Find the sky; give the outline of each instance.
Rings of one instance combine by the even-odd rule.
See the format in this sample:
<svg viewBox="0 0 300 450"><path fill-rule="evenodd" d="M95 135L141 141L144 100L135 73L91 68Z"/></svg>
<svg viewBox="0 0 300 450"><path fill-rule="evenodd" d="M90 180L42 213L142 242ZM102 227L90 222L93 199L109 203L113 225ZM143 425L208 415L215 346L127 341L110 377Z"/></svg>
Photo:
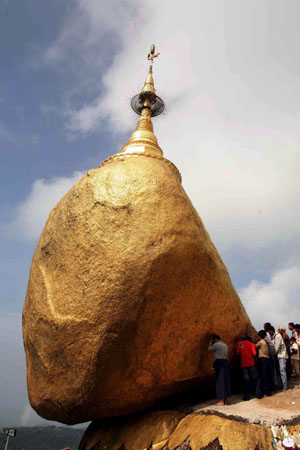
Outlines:
<svg viewBox="0 0 300 450"><path fill-rule="evenodd" d="M158 95L165 100L166 112L153 120L155 132L165 157L171 160L181 172L184 186L228 269L233 282L254 325L260 330L264 321L270 321L277 327L290 321L299 322L300 300L300 125L300 2L296 0L190 0L186 2L159 0L101 0L53 0L47 3L36 0L0 0L0 278L0 365L0 426L32 425L46 423L33 412L27 400L21 318L32 256L42 229L52 207L89 168L98 167L105 158L118 152L135 128L137 117L130 109L130 100L142 87L148 67L147 57L151 44L155 43L160 55L154 63L154 78Z"/></svg>

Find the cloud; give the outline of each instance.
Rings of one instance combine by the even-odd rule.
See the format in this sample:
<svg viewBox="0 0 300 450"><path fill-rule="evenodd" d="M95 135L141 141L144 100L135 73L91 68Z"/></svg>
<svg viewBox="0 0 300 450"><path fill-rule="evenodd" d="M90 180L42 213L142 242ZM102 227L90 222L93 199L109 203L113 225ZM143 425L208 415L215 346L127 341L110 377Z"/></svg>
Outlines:
<svg viewBox="0 0 300 450"><path fill-rule="evenodd" d="M257 145L251 148L251 143L254 139L249 136L249 143L244 142L244 148L240 149L240 143L216 133L204 138L199 149L196 148L193 154L186 154L180 164L180 155L176 155L176 163L182 167L183 183L194 204L218 247L224 251L233 245L239 245L244 248L251 249L259 249L279 241L299 240L300 201L300 184L295 168L299 166L300 155L297 146L297 140L290 136L286 136L284 148L279 143L279 131L253 128L256 138ZM184 148L184 139L178 135L178 145Z"/></svg>
<svg viewBox="0 0 300 450"><path fill-rule="evenodd" d="M22 337L22 333L21 322L22 324L21 314L5 313L5 305L3 304L1 309L0 326L0 364L2 369L1 373L0 388L1 407L0 410L0 423L5 424L17 425L20 418L22 406L27 400L25 376L25 361Z"/></svg>
<svg viewBox="0 0 300 450"><path fill-rule="evenodd" d="M123 32L133 26L136 11L140 8L134 0L123 0L121 7L116 7L116 3L109 0L100 1L96 0L73 0L67 8L64 25L56 40L46 49L40 49L40 55L32 62L35 67L45 65L65 74L63 78L67 83L61 82L65 85L61 95L61 104L58 109L52 105L43 105L43 109L48 108L55 110L63 117L68 134L78 135L82 132L89 131L96 128L97 123L106 116L107 112L104 108L98 107L98 100L90 101L85 105L81 105L82 113L78 109L78 98L97 98L104 89L101 75L111 64L115 54L123 49Z"/></svg>
<svg viewBox="0 0 300 450"><path fill-rule="evenodd" d="M20 426L53 425L62 425L57 422L47 421L39 416L31 407L28 402L26 382L25 356L22 335L22 314L7 313L2 310L0 318L0 365L2 369L0 384L0 396L1 400L0 417L0 424L10 426ZM84 427L83 423L80 427Z"/></svg>
<svg viewBox="0 0 300 450"><path fill-rule="evenodd" d="M16 333L17 328L20 335L21 325L21 314L13 313L8 313L10 314L6 314L1 317L0 318L0 322L1 326L0 329L3 334L4 335L1 336L3 340L7 334L8 335L10 339L13 334L17 334Z"/></svg>
<svg viewBox="0 0 300 450"><path fill-rule="evenodd" d="M35 241L39 236L51 210L62 197L72 186L76 182L83 176L83 172L75 171L71 177L55 177L48 180L42 179L35 180L28 195L23 202L18 205L15 211L15 218L10 227L10 235L15 237L15 238L27 241Z"/></svg>
<svg viewBox="0 0 300 450"><path fill-rule="evenodd" d="M100 5L98 0L74 0L68 10L66 16L66 20L61 32L56 40L46 51L43 56L45 63L54 64L61 62L72 65L80 54L82 59L89 63L97 52L99 57L95 59L92 70L107 63L114 46L118 44L116 41L116 34L121 34L120 23L125 28L130 25L134 14L135 2L124 0L121 7L117 7L108 0L103 0Z"/></svg>
<svg viewBox="0 0 300 450"><path fill-rule="evenodd" d="M21 417L21 426L27 426L31 421L34 414L34 412L30 405L28 403L25 407Z"/></svg>
<svg viewBox="0 0 300 450"><path fill-rule="evenodd" d="M181 108L176 108L176 117L183 108L183 116L195 98L202 94L208 95L216 107L216 112L229 123L237 119L241 124L243 117L260 122L261 113L273 113L269 116L265 116L264 120L273 122L274 114L272 110L276 103L280 117L281 104L292 113L297 114L297 108L289 100L295 96L294 82L298 85L297 73L299 67L283 57L286 50L282 43L274 45L273 40L278 41L277 36L285 25L280 22L282 11L286 20L296 25L293 6L285 10L279 5L270 12L267 1L261 2L260 17L254 4L242 5L233 0L226 2L219 1L209 4L193 0L189 3L189 7L179 2L172 4L172 21L170 17L169 5L155 0L143 2L143 7L139 7L137 2L133 0L126 3L131 14L124 15L126 8L122 7L112 20L106 20L106 13L110 18L111 10L105 1L104 9L96 1L86 2L77 1L74 16L80 16L81 20L75 20L73 16L67 21L63 30L54 47L64 57L70 53L70 45L75 52L74 39L65 39L66 35L81 35L84 28L85 35L84 44L88 50L84 52L78 50L77 58L87 61L94 67L102 62L111 43L111 38L106 46L95 49L91 43L98 41L103 30L112 32L118 44L114 46L115 56L111 64L108 64L102 80L104 90L98 98L73 111L75 120L78 112L78 124L79 129L84 114L94 116L90 121L90 129L94 129L96 120L102 118L103 110L110 115L113 124L127 129L131 129L131 122L120 106L132 92L136 93L144 79L147 66L146 55L151 42L156 42L161 55L155 69L157 86L170 105L174 102L181 103ZM296 52L300 34L291 28L291 32L285 34L285 42L289 47L289 53ZM196 101L198 117L207 112L205 103ZM252 32L251 19L256 19L256 34ZM83 132L88 130L87 124L83 121ZM266 21L270 32L266 34ZM262 112L256 116L258 106ZM277 94L274 102L274 90Z"/></svg>
<svg viewBox="0 0 300 450"><path fill-rule="evenodd" d="M101 88L94 91L94 97L80 106L70 104L65 111L67 131L77 134L85 134L105 126L115 135L133 130L137 119L129 109L129 96L139 92L147 71L146 54L151 43L155 42L161 54L153 66L157 92L166 101L167 115L154 121L156 134L166 157L172 160L182 172L184 186L200 214L218 248L224 253L234 245L258 249L285 239L299 240L300 198L299 170L300 166L300 140L299 123L300 117L295 100L300 90L300 64L297 55L300 38L295 12L300 9L300 4L292 0L287 7L279 3L269 8L269 1L261 1L258 9L255 3L242 4L234 0L211 2L190 1L188 7L183 2L172 2L172 12L168 3L157 0L145 0L142 5L131 0L114 15L107 2L102 6L96 1L85 2L77 0L70 18L66 22L61 34L48 52L49 63L58 64L72 52L77 55L77 63L89 67L101 67L94 80L102 73ZM95 47L101 34L105 33L107 46ZM109 53L110 47L114 56L105 67L102 63ZM78 48L72 36L85 36ZM255 21L255 34L251 25Z"/></svg>
<svg viewBox="0 0 300 450"><path fill-rule="evenodd" d="M288 322L297 322L299 316L300 306L300 265L278 271L273 275L268 283L263 283L253 279L248 286L240 290L239 294L248 313L254 325L258 329L262 329L264 322L270 322L274 325L276 329L281 325L287 326Z"/></svg>

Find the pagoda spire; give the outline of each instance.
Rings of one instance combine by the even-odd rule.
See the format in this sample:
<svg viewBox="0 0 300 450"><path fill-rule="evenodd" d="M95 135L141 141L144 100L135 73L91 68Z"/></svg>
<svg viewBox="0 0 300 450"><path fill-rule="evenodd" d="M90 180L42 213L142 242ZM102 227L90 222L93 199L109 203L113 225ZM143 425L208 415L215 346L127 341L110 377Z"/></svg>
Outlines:
<svg viewBox="0 0 300 450"><path fill-rule="evenodd" d="M131 102L131 106L134 112L140 116L135 130L130 137L128 141L122 148L120 152L109 157L101 165L101 167L114 161L119 160L123 160L127 158L140 156L158 159L164 161L172 170L181 183L181 176L175 165L170 161L163 157L163 152L159 145L153 130L152 118L163 113L165 106L163 101L156 93L153 76L153 62L154 58L158 57L159 53L155 53L155 47L153 44L148 55L149 67L148 73L141 91L132 98Z"/></svg>
<svg viewBox="0 0 300 450"><path fill-rule="evenodd" d="M122 148L121 152L130 153L139 151L142 152L155 154L161 156L163 153L158 144L157 139L153 131L153 126L151 118L160 115L164 110L164 103L162 99L158 97L154 86L153 71L153 59L157 57L160 53L155 53L155 47L153 44L148 55L149 65L149 70L143 86L139 94L134 96L131 101L131 106L134 111L141 116L137 124L136 129L132 134L128 142Z"/></svg>

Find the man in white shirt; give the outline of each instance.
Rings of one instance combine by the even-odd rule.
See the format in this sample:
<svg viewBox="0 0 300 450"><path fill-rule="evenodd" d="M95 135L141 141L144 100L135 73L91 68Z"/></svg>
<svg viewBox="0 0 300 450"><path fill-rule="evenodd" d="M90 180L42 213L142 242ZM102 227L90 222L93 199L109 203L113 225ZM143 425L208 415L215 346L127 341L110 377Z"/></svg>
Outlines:
<svg viewBox="0 0 300 450"><path fill-rule="evenodd" d="M288 356L285 344L283 339L280 333L275 333L275 331L273 327L269 331L269 333L273 340L276 354L279 362L280 374L283 385L283 390L287 390L287 383L286 364L288 357ZM279 331L281 330L280 328Z"/></svg>

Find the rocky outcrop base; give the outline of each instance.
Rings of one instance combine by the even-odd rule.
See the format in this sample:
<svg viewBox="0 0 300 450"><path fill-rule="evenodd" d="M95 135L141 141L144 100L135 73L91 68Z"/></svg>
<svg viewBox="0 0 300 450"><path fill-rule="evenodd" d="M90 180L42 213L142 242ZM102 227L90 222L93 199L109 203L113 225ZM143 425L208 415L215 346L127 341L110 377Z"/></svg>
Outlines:
<svg viewBox="0 0 300 450"><path fill-rule="evenodd" d="M112 421L104 421L93 422L87 429L82 439L79 450L187 450L264 450L271 449L272 436L270 426L250 423L244 418L231 416L221 417L217 412L208 414L204 412L196 412L185 415L177 411L159 411L141 414ZM297 425L293 425L292 429L300 429L300 419Z"/></svg>

